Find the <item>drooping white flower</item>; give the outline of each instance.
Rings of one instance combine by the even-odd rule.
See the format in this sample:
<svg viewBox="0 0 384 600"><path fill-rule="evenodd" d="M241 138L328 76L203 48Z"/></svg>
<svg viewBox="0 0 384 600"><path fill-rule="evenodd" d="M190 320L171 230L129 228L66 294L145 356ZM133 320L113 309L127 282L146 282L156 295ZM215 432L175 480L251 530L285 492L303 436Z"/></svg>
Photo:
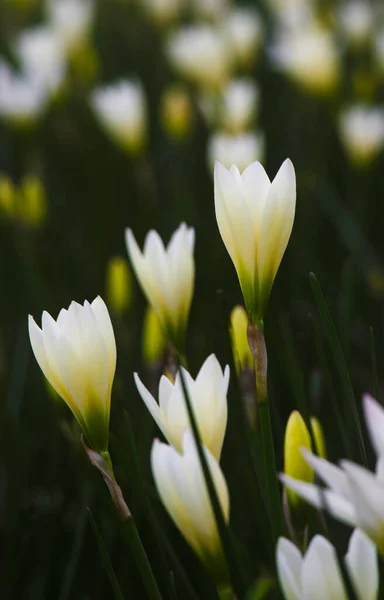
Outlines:
<svg viewBox="0 0 384 600"><path fill-rule="evenodd" d="M208 141L207 151L207 155L209 167L213 170L216 160L229 169L232 165L236 165L240 171L244 171L248 165L255 161L259 161L263 159L264 155L265 141L264 136L261 132L245 133L234 135L224 132L219 132L211 135Z"/></svg>
<svg viewBox="0 0 384 600"><path fill-rule="evenodd" d="M140 151L145 143L147 132L147 110L146 101L143 88L140 82L126 79L124 79L115 83L95 89L91 94L90 101L92 107L104 128L116 142L129 151L134 153Z"/></svg>
<svg viewBox="0 0 384 600"><path fill-rule="evenodd" d="M191 25L179 29L169 37L167 45L167 55L173 68L183 77L202 88L217 89L228 79L232 65L232 54L226 39L220 30L216 27L208 25Z"/></svg>
<svg viewBox="0 0 384 600"><path fill-rule="evenodd" d="M279 538L276 550L276 559L279 582L286 600L347 600L347 595L334 548L327 539L320 535L316 535L312 540L304 556L292 542L284 538ZM376 600L378 595L379 579L377 556L375 547L362 531L356 529L352 534L344 561L358 600Z"/></svg>
<svg viewBox="0 0 384 600"><path fill-rule="evenodd" d="M384 451L384 410L368 394L364 398L364 409L367 425L373 445L378 456L376 474L348 460L342 460L339 467L325 460L319 458L304 450L302 452L307 462L314 468L315 472L327 485L326 489L294 479L285 475L280 476L281 480L287 487L295 492L315 507L325 509L333 516L348 525L362 529L376 545L380 551L384 553L384 465L383 461Z"/></svg>
<svg viewBox="0 0 384 600"><path fill-rule="evenodd" d="M221 543L207 488L192 433L189 429L184 434L182 442L182 454L178 453L173 447L155 440L152 447L151 458L152 471L159 495L168 513L186 540L209 569L217 574L222 567L223 560ZM204 447L205 454L213 481L225 520L229 521L229 495L225 479L219 465L210 452Z"/></svg>
<svg viewBox="0 0 384 600"><path fill-rule="evenodd" d="M134 270L144 293L156 312L168 337L176 346L179 350L183 348L187 323L194 287L195 268L193 255L195 234L193 228L188 228L183 222L172 236L166 250L158 233L152 230L147 234L142 253L139 248L131 230L126 229L126 242L129 256Z"/></svg>
<svg viewBox="0 0 384 600"><path fill-rule="evenodd" d="M31 75L12 71L6 62L0 60L0 117L16 125L24 126L32 124L38 119L45 107L48 99L48 89L40 80Z"/></svg>
<svg viewBox="0 0 384 600"><path fill-rule="evenodd" d="M222 90L219 117L221 126L233 133L237 133L245 131L251 127L256 116L259 100L259 90L257 86L251 79L246 78L232 79L227 86Z"/></svg>
<svg viewBox="0 0 384 600"><path fill-rule="evenodd" d="M384 145L384 107L371 107L363 105L354 105L344 110L340 115L339 124L340 135L349 157L351 161L359 165L368 164L380 151Z"/></svg>
<svg viewBox="0 0 384 600"><path fill-rule="evenodd" d="M236 7L228 13L228 16L224 18L223 27L225 37L236 62L239 66L246 67L252 66L257 58L264 39L264 26L261 18L258 12L252 8L240 7Z"/></svg>
<svg viewBox="0 0 384 600"><path fill-rule="evenodd" d="M216 357L213 353L207 359L202 366L195 380L191 376L183 367L182 369L189 396L198 425L202 442L216 459L219 460L224 439L227 421L227 393L229 382L229 369L228 364L223 372ZM180 373L177 373L174 384L163 374L159 386L159 403L157 403L151 394L145 387L135 372L134 377L137 388L148 409L167 440L181 453L182 447L182 441L184 432L191 427L188 416Z"/></svg>
<svg viewBox="0 0 384 600"><path fill-rule="evenodd" d="M59 37L65 49L69 52L74 50L85 42L88 37L94 14L94 4L92 0L47 0L46 4L48 16L48 22Z"/></svg>
<svg viewBox="0 0 384 600"><path fill-rule="evenodd" d="M88 442L92 449L99 452L107 450L111 393L116 363L116 348L113 330L107 308L102 299L98 296L91 304L85 301L83 306L73 301L68 310L62 309L56 321L44 310L42 317L42 329L38 327L32 316L29 316L29 332L32 348L39 366L51 385L67 404L80 424Z"/></svg>
<svg viewBox="0 0 384 600"><path fill-rule="evenodd" d="M214 187L216 219L221 236L236 269L247 309L255 321L263 319L264 314L274 279L287 246L292 230L295 212L296 198L296 183L294 167L288 158L282 165L271 183L262 165L258 162L252 163L241 175L237 167L233 165L229 171L221 163L216 163L214 174Z"/></svg>
<svg viewBox="0 0 384 600"><path fill-rule="evenodd" d="M30 29L25 30L21 33L16 41L16 52L23 68L25 72L42 83L53 93L57 90L62 83L64 79L66 71L66 60L63 47L61 40L55 31L51 28L47 26L36 26Z"/></svg>

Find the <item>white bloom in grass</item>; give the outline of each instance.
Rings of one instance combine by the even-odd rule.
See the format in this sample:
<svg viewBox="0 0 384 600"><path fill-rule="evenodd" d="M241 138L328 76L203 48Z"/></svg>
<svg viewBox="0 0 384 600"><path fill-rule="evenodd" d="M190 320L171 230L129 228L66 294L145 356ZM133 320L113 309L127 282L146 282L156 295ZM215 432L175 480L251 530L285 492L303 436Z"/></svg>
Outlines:
<svg viewBox="0 0 384 600"><path fill-rule="evenodd" d="M302 452L308 464L314 468L315 472L327 485L326 489L297 480L285 475L280 476L282 482L288 487L315 507L328 510L331 515L348 525L360 528L371 538L381 552L384 553L384 410L371 396L365 395L364 400L364 409L366 421L372 443L378 456L376 474L348 460L342 460L339 467L327 461L314 456L303 449Z"/></svg>
<svg viewBox="0 0 384 600"><path fill-rule="evenodd" d="M227 86L223 89L221 97L220 114L220 123L222 127L234 133L244 131L250 128L256 116L259 100L259 90L257 86L251 79L245 78L231 80Z"/></svg>
<svg viewBox="0 0 384 600"><path fill-rule="evenodd" d="M276 41L269 51L273 63L290 77L298 84L311 93L320 95L332 93L338 85L340 74L340 59L335 40L329 31L312 25L307 25L306 27L296 28L290 31L284 29L280 31Z"/></svg>
<svg viewBox="0 0 384 600"><path fill-rule="evenodd" d="M220 457L227 424L227 393L229 382L229 368L227 364L223 372L216 357L212 354L207 359L202 366L195 380L191 376L186 370L182 368L185 382L196 419L198 424L202 442L218 461ZM182 451L182 441L184 432L191 427L188 416L180 373L177 373L174 384L163 374L159 386L159 403L157 403L135 372L134 377L137 388L148 409L167 440L180 452Z"/></svg>
<svg viewBox="0 0 384 600"><path fill-rule="evenodd" d="M27 126L34 123L39 117L46 106L48 98L48 91L46 86L40 80L30 74L18 73L11 70L7 63L0 61L0 117L18 126Z"/></svg>
<svg viewBox="0 0 384 600"><path fill-rule="evenodd" d="M304 556L292 542L284 538L279 538L276 550L276 559L279 582L286 600L348 600L335 549L327 539L320 535L316 535L312 540ZM376 600L378 596L379 576L376 548L360 529L356 529L350 539L347 554L344 559L349 576L358 600Z"/></svg>
<svg viewBox="0 0 384 600"><path fill-rule="evenodd" d="M354 46L358 47L365 44L369 41L374 24L375 16L374 10L370 3L368 3L364 0L344 0L339 10L338 21L339 26L346 39Z"/></svg>
<svg viewBox="0 0 384 600"><path fill-rule="evenodd" d="M282 165L271 183L262 165L258 162L251 163L241 175L237 166L233 165L229 171L221 163L216 163L214 174L214 187L216 219L221 236L236 269L246 306L254 321L262 320L274 280L288 243L293 226L296 202L296 183L294 167L288 158Z"/></svg>
<svg viewBox="0 0 384 600"><path fill-rule="evenodd" d="M339 119L339 125L340 135L349 157L354 164L363 165L369 163L380 152L384 145L384 107L371 107L363 105L353 105L342 112Z"/></svg>
<svg viewBox="0 0 384 600"><path fill-rule="evenodd" d="M182 454L178 453L173 447L155 440L152 447L151 458L152 471L159 495L168 513L186 540L214 575L219 579L223 561L221 543L207 488L192 433L189 429L184 434L182 442ZM225 479L218 463L209 451L204 447L205 454L225 520L229 521L229 495Z"/></svg>
<svg viewBox="0 0 384 600"><path fill-rule="evenodd" d="M209 167L213 170L216 160L228 168L235 164L241 172L245 170L248 165L253 162L262 160L264 156L265 141L264 136L261 132L249 133L245 133L234 135L224 132L219 132L211 135L208 142L207 151L207 155Z"/></svg>
<svg viewBox="0 0 384 600"><path fill-rule="evenodd" d="M48 15L48 21L60 39L67 52L71 52L81 45L87 40L91 26L94 14L94 4L92 0L47 0L46 4Z"/></svg>
<svg viewBox="0 0 384 600"><path fill-rule="evenodd" d="M64 79L66 70L66 60L61 41L59 37L52 28L45 26L36 26L21 33L16 41L16 52L26 73L34 77L49 88L50 91L54 93L62 83Z"/></svg>
<svg viewBox="0 0 384 600"><path fill-rule="evenodd" d="M179 29L169 37L167 45L167 54L172 66L181 76L202 88L217 89L228 79L232 65L232 54L227 41L221 31L216 27L208 25L191 25Z"/></svg>
<svg viewBox="0 0 384 600"><path fill-rule="evenodd" d="M237 7L230 12L223 22L223 29L235 61L242 67L246 67L251 66L257 58L264 39L264 24L258 12L251 8L241 7Z"/></svg>
<svg viewBox="0 0 384 600"><path fill-rule="evenodd" d="M85 301L83 306L73 301L68 310L62 309L56 321L44 310L42 317L42 329L38 327L32 316L29 316L29 332L32 348L39 366L51 385L67 404L82 428L88 443L92 449L98 452L106 451L108 446L108 438L111 392L116 367L116 347L113 329L106 305L99 296L91 304Z"/></svg>
<svg viewBox="0 0 384 600"><path fill-rule="evenodd" d="M152 230L146 235L143 251L140 250L131 229L126 229L126 242L129 256L134 270L144 293L157 314L167 337L182 352L194 287L195 268L193 255L195 234L193 228L188 228L183 222L172 236L166 249L157 231Z"/></svg>
<svg viewBox="0 0 384 600"><path fill-rule="evenodd" d="M104 128L116 142L129 151L134 153L141 150L145 143L147 131L147 110L146 101L143 88L140 82L126 79L123 79L117 82L94 90L91 95L90 102L92 107Z"/></svg>

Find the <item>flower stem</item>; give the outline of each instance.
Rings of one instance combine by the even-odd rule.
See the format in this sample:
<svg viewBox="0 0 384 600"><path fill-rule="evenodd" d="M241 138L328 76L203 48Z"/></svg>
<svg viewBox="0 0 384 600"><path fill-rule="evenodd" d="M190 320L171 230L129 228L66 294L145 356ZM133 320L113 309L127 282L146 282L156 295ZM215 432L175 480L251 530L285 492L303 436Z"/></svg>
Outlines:
<svg viewBox="0 0 384 600"><path fill-rule="evenodd" d="M255 365L256 381L256 396L260 437L263 456L264 475L264 479L266 483L269 505L270 520L274 545L276 544L278 537L284 533L284 523L280 493L276 470L276 464L268 395L267 378L267 353L263 331L263 323L256 324L250 322L247 331L248 341Z"/></svg>

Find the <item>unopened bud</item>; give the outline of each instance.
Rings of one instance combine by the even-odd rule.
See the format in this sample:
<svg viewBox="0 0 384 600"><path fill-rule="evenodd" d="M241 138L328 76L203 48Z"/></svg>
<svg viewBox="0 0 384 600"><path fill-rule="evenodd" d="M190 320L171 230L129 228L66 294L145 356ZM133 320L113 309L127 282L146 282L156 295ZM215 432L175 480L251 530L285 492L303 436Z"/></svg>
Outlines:
<svg viewBox="0 0 384 600"><path fill-rule="evenodd" d="M132 298L132 278L127 261L121 257L117 256L110 259L107 268L106 295L108 304L115 313L122 314L128 310L131 304Z"/></svg>
<svg viewBox="0 0 384 600"><path fill-rule="evenodd" d="M310 483L314 481L314 473L312 468L306 462L301 452L301 448L305 448L312 452L311 438L306 425L300 413L296 410L291 413L288 420L285 433L284 452L284 473L296 479ZM304 505L303 500L290 490L286 489L286 497L291 512L296 514L301 511Z"/></svg>
<svg viewBox="0 0 384 600"><path fill-rule="evenodd" d="M153 308L149 306L146 311L144 319L142 343L142 349L144 362L149 366L153 365L162 360L166 346L166 342L164 338L162 328L158 317Z"/></svg>
<svg viewBox="0 0 384 600"><path fill-rule="evenodd" d="M317 455L321 458L326 459L326 446L324 434L323 429L319 420L315 417L310 417L310 423L312 435L315 447L314 449Z"/></svg>

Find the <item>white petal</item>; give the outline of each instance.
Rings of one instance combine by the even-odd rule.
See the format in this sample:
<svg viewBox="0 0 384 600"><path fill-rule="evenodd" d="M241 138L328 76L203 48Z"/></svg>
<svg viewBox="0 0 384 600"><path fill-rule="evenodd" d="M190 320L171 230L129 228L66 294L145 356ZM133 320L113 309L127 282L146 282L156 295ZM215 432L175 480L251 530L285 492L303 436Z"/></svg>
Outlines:
<svg viewBox="0 0 384 600"><path fill-rule="evenodd" d="M366 423L370 436L371 441L377 454L384 454L384 409L368 394L363 395L363 405Z"/></svg>
<svg viewBox="0 0 384 600"><path fill-rule="evenodd" d="M264 167L260 163L256 161L246 168L241 177L243 194L252 218L256 247L258 243L263 212L271 184L268 176L265 171Z"/></svg>
<svg viewBox="0 0 384 600"><path fill-rule="evenodd" d="M348 548L348 552L345 558L349 573L357 594L357 600L376 600L378 595L379 581L378 561L377 556L376 547L371 541L360 529L356 529L351 536Z"/></svg>
<svg viewBox="0 0 384 600"><path fill-rule="evenodd" d="M110 380L112 381L115 373L116 363L116 343L113 328L108 310L104 302L99 295L92 303L91 306L97 322L97 326L104 339L108 351L110 370Z"/></svg>
<svg viewBox="0 0 384 600"><path fill-rule="evenodd" d="M301 554L296 545L287 539L280 536L276 550L276 560L278 577L280 585L284 594L285 600L301 600L301 575L303 559Z"/></svg>
<svg viewBox="0 0 384 600"><path fill-rule="evenodd" d="M29 315L28 320L29 333L32 349L36 359L41 369L51 385L55 388L59 395L62 395L63 389L60 373L52 369L52 366L45 350L43 332L37 325L31 315Z"/></svg>
<svg viewBox="0 0 384 600"><path fill-rule="evenodd" d="M335 493L344 497L348 500L351 495L351 490L348 477L343 470L329 462L314 455L304 448L300 449L307 463L312 466L316 473Z"/></svg>
<svg viewBox="0 0 384 600"><path fill-rule="evenodd" d="M316 535L311 542L304 558L302 570L302 579L303 599L308 600L347 600L341 574L337 561L336 553L332 545L322 536Z"/></svg>
<svg viewBox="0 0 384 600"><path fill-rule="evenodd" d="M134 380L138 391L140 395L147 407L151 415L167 440L173 445L175 445L181 451L181 440L179 441L172 433L167 426L162 413L159 406L153 397L141 381L137 373L134 373Z"/></svg>

